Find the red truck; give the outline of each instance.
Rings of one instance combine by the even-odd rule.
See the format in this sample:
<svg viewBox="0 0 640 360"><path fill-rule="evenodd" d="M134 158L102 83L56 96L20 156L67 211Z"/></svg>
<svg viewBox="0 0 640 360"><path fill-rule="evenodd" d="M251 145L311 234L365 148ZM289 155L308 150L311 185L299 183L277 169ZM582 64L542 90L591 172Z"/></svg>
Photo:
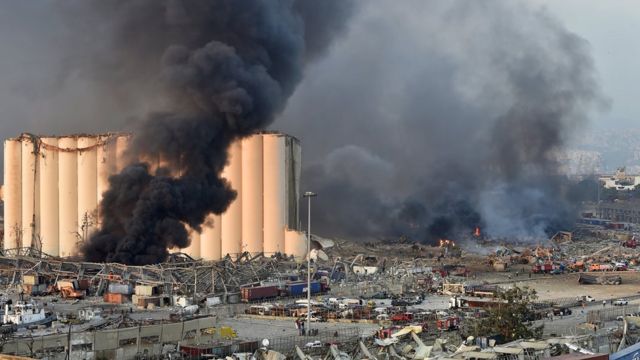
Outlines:
<svg viewBox="0 0 640 360"><path fill-rule="evenodd" d="M408 322L413 320L413 313L397 313L393 315L392 315L390 319L391 321L396 322Z"/></svg>
<svg viewBox="0 0 640 360"><path fill-rule="evenodd" d="M535 264L532 268L532 272L537 274L542 273L548 273L552 272L554 268L553 265L554 264L546 263L544 264Z"/></svg>
<svg viewBox="0 0 640 360"><path fill-rule="evenodd" d="M241 288L241 297L243 302L247 302L266 299L273 298L277 297L279 292L277 286L257 286L255 287L245 287Z"/></svg>
<svg viewBox="0 0 640 360"><path fill-rule="evenodd" d="M456 316L450 316L445 318L437 320L437 329L441 331L446 331L455 330L459 328L460 322L460 318Z"/></svg>

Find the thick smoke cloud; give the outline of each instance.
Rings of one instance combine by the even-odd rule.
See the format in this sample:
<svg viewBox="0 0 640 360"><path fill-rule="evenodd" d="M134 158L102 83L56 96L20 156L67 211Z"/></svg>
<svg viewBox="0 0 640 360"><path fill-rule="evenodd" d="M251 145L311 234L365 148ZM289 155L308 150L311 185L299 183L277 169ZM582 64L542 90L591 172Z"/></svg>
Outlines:
<svg viewBox="0 0 640 360"><path fill-rule="evenodd" d="M458 238L471 234L477 225L486 234L498 237L541 238L551 232L569 225L576 209L555 157L569 137L585 126L590 113L606 104L599 90L587 43L566 29L543 9L517 1L470 2L466 1L411 1L400 6L383 1L371 1L351 23L351 31L331 55L311 68L276 127L302 137L307 165L303 175L304 187L320 194L313 202L313 228L323 235L363 239L409 237L416 241L433 242L443 238Z"/></svg>
<svg viewBox="0 0 640 360"><path fill-rule="evenodd" d="M346 19L351 8L342 1L322 2L320 14L314 12L314 2L233 0L172 1L141 0L137 1L96 2L101 13L116 22L111 46L120 59L132 60L124 66L147 73L157 81L163 104L136 124L132 144L127 154L132 164L110 179L110 186L101 205L101 227L82 250L87 260L142 264L155 263L165 259L170 247L185 248L189 243L187 226L198 232L209 213L221 214L235 198L236 194L221 176L227 157L227 149L231 142L265 128L283 108L301 78L304 65L316 55L324 52L335 32L332 13ZM308 23L305 16L327 15L326 22L321 16Z"/></svg>

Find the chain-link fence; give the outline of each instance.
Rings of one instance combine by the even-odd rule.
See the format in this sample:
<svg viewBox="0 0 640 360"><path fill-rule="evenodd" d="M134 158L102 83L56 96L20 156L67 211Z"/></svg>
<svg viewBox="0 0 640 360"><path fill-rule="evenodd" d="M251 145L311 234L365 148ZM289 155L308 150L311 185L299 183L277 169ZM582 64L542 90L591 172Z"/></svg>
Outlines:
<svg viewBox="0 0 640 360"><path fill-rule="evenodd" d="M201 344L210 343L220 338L216 328L216 317L205 317L182 322L148 325L133 327L94 331L69 332L65 331L49 335L14 338L5 341L2 345L2 353L55 360L60 359L134 359L143 354L148 354L147 358L154 356L160 356L168 351L178 343L191 344Z"/></svg>
<svg viewBox="0 0 640 360"><path fill-rule="evenodd" d="M295 347L297 346L306 353L313 355L318 352L327 352L327 344L336 344L339 346L342 344L350 344L357 343L361 336L360 328L352 327L329 330L322 330L316 329L310 334L303 336L292 336L280 337L269 339L270 345L269 347L290 357L295 356Z"/></svg>
<svg viewBox="0 0 640 360"><path fill-rule="evenodd" d="M627 306L618 306L588 311L587 316L586 322L592 324L601 324L608 321L616 320L618 317L636 313L639 311L640 307L639 305L631 305Z"/></svg>

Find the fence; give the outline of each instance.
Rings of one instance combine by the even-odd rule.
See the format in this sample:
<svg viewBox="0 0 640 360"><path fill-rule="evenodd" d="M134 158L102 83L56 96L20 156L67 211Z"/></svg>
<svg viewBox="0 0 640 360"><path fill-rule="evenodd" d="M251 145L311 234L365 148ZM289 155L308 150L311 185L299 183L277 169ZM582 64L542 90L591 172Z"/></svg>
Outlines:
<svg viewBox="0 0 640 360"><path fill-rule="evenodd" d="M549 336L573 336L593 334L595 333L593 329L586 326L580 326L573 324L560 323L548 322L544 322L543 334Z"/></svg>
<svg viewBox="0 0 640 360"><path fill-rule="evenodd" d="M52 359L67 359L70 354L70 359L104 358L113 359L134 359L137 354L160 355L164 348L163 344L192 343L200 343L209 342L214 339L214 333L210 330L216 326L216 320L213 316L175 323L161 324L97 331L72 332L25 338L13 338L4 343L1 352L6 354L21 355L40 358L45 357Z"/></svg>
<svg viewBox="0 0 640 360"><path fill-rule="evenodd" d="M361 338L361 334L359 328L343 328L332 330L320 330L312 336L288 336L269 339L271 348L290 357L295 356L295 346L299 347L306 353L312 355L324 355L327 350L326 343L341 345L347 344L354 345ZM316 354L315 352L321 352Z"/></svg>
<svg viewBox="0 0 640 360"><path fill-rule="evenodd" d="M620 316L632 313L637 313L640 307L637 305L632 305L628 306L620 306L588 311L586 323L597 324L602 324L603 322L615 320Z"/></svg>
<svg viewBox="0 0 640 360"><path fill-rule="evenodd" d="M203 313L209 315L214 315L219 318L224 318L235 317L236 315L245 314L245 310L249 308L252 304L242 303L235 304L224 304L216 305L212 307L207 307L203 309L200 309L200 313Z"/></svg>

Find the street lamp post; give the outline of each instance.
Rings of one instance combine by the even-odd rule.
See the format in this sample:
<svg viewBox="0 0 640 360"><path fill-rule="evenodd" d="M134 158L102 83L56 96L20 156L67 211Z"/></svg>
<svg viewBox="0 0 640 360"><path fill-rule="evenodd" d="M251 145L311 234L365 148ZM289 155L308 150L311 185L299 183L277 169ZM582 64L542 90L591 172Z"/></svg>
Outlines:
<svg viewBox="0 0 640 360"><path fill-rule="evenodd" d="M307 238L307 335L310 331L311 315L311 307L310 303L311 299L311 263L310 254L311 224L311 198L316 196L318 194L308 191L302 195L308 199L308 215Z"/></svg>

